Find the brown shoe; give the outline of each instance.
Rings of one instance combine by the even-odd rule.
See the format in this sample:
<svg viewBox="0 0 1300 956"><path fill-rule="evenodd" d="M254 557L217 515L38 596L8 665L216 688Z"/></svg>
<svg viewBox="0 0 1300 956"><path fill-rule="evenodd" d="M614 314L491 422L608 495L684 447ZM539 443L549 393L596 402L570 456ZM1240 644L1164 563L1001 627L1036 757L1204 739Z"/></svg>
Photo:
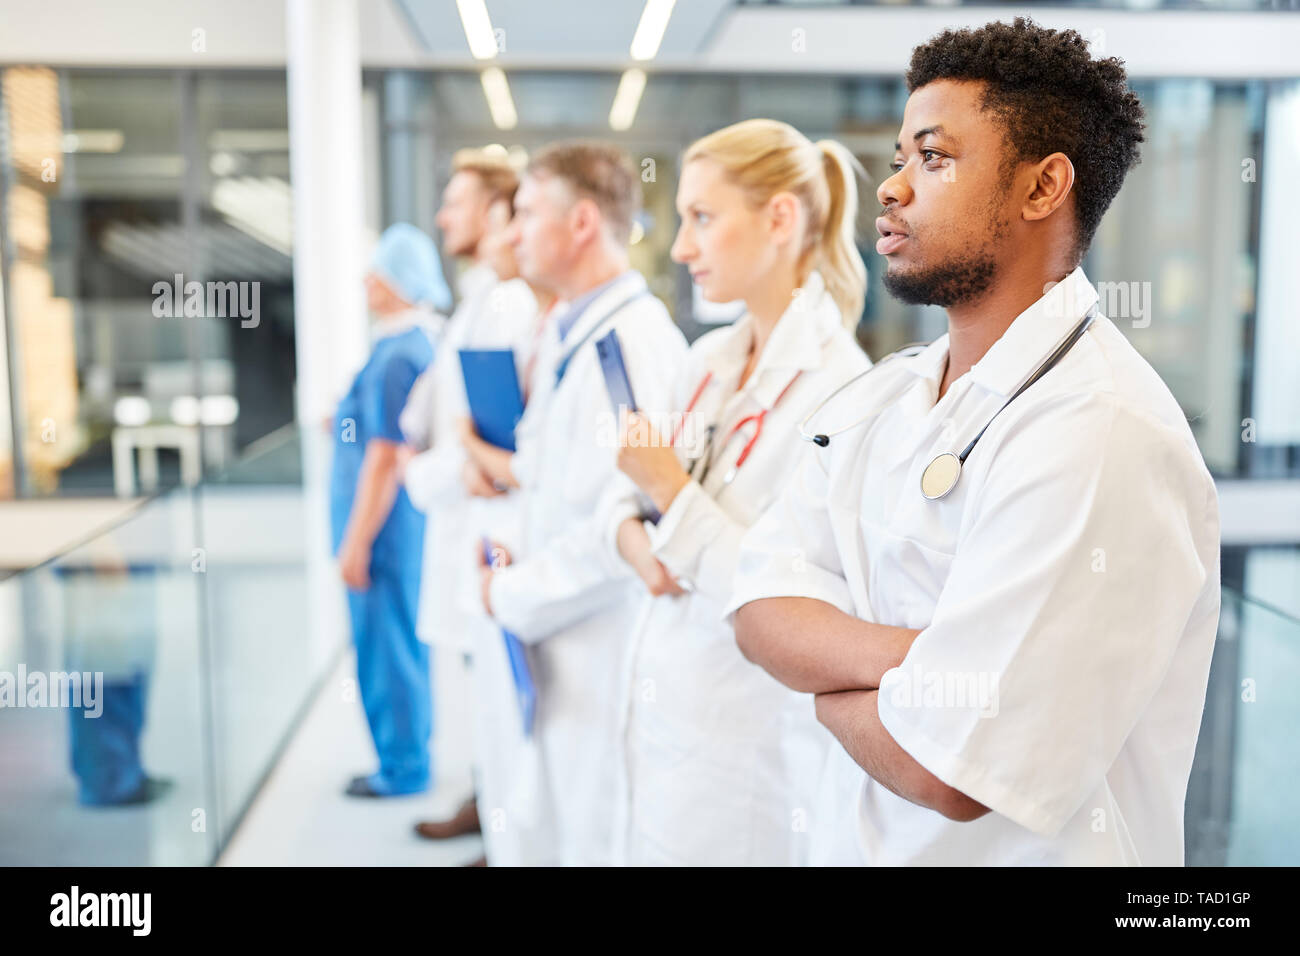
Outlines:
<svg viewBox="0 0 1300 956"><path fill-rule="evenodd" d="M417 823L414 828L416 833L423 838L433 840L443 840L480 832L480 826L475 799L471 797L462 804L453 817L442 821L426 821Z"/></svg>

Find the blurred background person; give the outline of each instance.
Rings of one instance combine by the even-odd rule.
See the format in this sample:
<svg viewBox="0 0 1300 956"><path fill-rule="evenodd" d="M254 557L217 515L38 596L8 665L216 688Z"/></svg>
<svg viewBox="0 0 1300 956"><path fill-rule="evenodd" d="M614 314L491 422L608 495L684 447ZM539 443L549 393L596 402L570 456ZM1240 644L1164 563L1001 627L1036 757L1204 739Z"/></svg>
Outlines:
<svg viewBox="0 0 1300 956"><path fill-rule="evenodd" d="M346 788L350 796L379 797L424 791L430 783L429 738L433 729L428 648L416 638L415 626L425 519L412 505L398 479L398 451L403 440L398 420L414 381L432 360L442 318L434 309L448 309L450 296L432 239L412 225L398 223L382 234L365 281L368 308L374 317L372 353L337 409L331 492L331 520L334 548L348 595L360 694L380 766L375 773L355 777Z"/></svg>
<svg viewBox="0 0 1300 956"><path fill-rule="evenodd" d="M536 387L516 432L517 451L501 468L471 440L466 446L498 485L522 487L522 528L516 560L502 547L494 567L480 559L484 606L499 624L527 643L537 691L535 792L538 809L529 862L598 865L612 860L615 729L619 704L626 616L640 586L622 563L606 557L605 531L592 509L614 476L613 418L594 343L596 338L617 330L636 399L651 410L666 407L669 385L686 351L683 336L628 259L628 243L640 199L641 186L628 155L615 146L592 142L565 142L546 147L533 156L516 197L515 246L523 275L553 290L564 300L546 331L534 380ZM504 827L522 827L521 822L506 816Z"/></svg>
<svg viewBox="0 0 1300 956"><path fill-rule="evenodd" d="M156 569L147 565L130 565L121 553L104 543L97 550L94 562L83 568L59 567L55 572L65 583L64 641L67 671L80 679L80 700L69 706L70 765L77 780L77 799L84 806L115 806L147 803L165 797L172 787L172 781L146 772L140 742L147 723L150 684L156 668L155 609L151 591L156 587Z"/></svg>
<svg viewBox="0 0 1300 956"><path fill-rule="evenodd" d="M509 818L529 819L528 769L535 760L534 742L525 735L511 665L500 626L487 617L479 595L475 564L463 559L456 569L463 574L457 593L472 640L472 699L477 819L489 819L500 809ZM458 461L462 463L459 513L468 536L450 553L463 557L480 550L484 539L500 542L508 549L516 546L520 533L519 494L507 484L496 482L474 457L467 456L463 442L474 445L476 457L500 461L511 452L493 447L474 434L472 419L466 414L451 441ZM500 325L502 307L513 307L521 320L526 314L517 303L522 294L535 306L531 323L509 322L518 339L511 345L525 402L533 392L539 346L557 300L550 290L522 279L512 243L512 229L493 230L484 240L485 255L502 281L499 294L489 295L488 310L494 316L478 328ZM535 857L528 826L490 826L483 828L484 856L472 865L516 866ZM455 829L455 819L448 824L422 824L417 828L425 837Z"/></svg>
<svg viewBox="0 0 1300 956"><path fill-rule="evenodd" d="M428 517L417 623L418 637L432 647L436 667L444 668L438 682L444 715L468 692L466 663L474 648L474 627L482 618L481 608L463 593L467 585L473 598L475 582L464 566L473 530L469 523L463 471L468 465L458 437L458 426L468 409L459 352L463 348L508 348L523 349L531 344L537 306L531 289L517 277L512 255L500 255L519 175L504 157L479 149L461 149L453 157L453 170L436 217L446 254L467 263L458 283L460 300L447 325L438 355L414 386L400 422L410 444L403 454L403 480L412 503ZM471 792L449 819L417 822L415 832L428 839L449 839L479 830L475 799ZM469 735L468 719L461 719L454 727ZM457 716L469 718L465 708Z"/></svg>
<svg viewBox="0 0 1300 956"><path fill-rule="evenodd" d="M746 311L737 322L698 338L676 377L673 408L683 415L669 436L633 419L620 444L617 463L662 514L656 525L643 521L635 494L624 494L614 515L610 537L650 592L629 631L631 660L625 719L620 862L638 865L793 865L806 861L807 835L797 816L812 806L815 784L833 738L817 723L811 696L791 691L743 658L722 609L730 593L741 537L790 478L800 459L797 426L823 397L871 364L850 333L862 306L867 271L853 241L857 201L854 159L842 145L826 139L815 144L786 123L755 118L697 140L685 153L676 200L681 223L672 252L710 302L745 301ZM653 686L651 697L635 692Z"/></svg>

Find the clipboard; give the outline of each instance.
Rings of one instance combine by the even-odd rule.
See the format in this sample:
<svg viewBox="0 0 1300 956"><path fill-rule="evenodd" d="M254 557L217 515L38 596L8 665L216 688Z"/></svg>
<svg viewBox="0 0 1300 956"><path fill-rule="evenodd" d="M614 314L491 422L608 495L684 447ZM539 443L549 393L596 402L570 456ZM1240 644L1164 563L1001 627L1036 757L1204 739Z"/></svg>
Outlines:
<svg viewBox="0 0 1300 956"><path fill-rule="evenodd" d="M619 413L620 407L625 407L634 412L638 410L624 360L616 328L596 341L595 346L605 383L615 414Z"/></svg>
<svg viewBox="0 0 1300 956"><path fill-rule="evenodd" d="M531 738L535 720L537 696L536 690L523 643L513 634L503 628L501 630L514 684L521 715L524 736ZM488 565L492 564L491 543L487 537L483 537L482 542L484 558Z"/></svg>
<svg viewBox="0 0 1300 956"><path fill-rule="evenodd" d="M607 390L616 416L620 414L620 408L626 408L634 413L638 410L623 356L620 339L615 328L594 343ZM656 525L662 516L642 491L637 493L643 519Z"/></svg>
<svg viewBox="0 0 1300 956"><path fill-rule="evenodd" d="M495 446L515 452L515 427L523 414L524 402L512 349L460 349L459 354L469 407L476 431L484 440Z"/></svg>

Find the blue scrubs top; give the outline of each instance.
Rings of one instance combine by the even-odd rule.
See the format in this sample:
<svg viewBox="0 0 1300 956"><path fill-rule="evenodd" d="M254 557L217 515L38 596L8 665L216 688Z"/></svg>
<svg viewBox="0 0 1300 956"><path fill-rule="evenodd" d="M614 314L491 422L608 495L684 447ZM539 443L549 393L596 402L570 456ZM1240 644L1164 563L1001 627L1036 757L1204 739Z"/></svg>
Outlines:
<svg viewBox="0 0 1300 956"><path fill-rule="evenodd" d="M337 410L334 431L335 442L330 500L333 551L336 555L346 530L367 445L374 438L400 443L404 439L398 423L412 385L433 359L434 347L424 329L414 327L380 339ZM396 568L420 562L425 516L413 507L404 489L400 487L391 512L373 543L371 566L377 568Z"/></svg>

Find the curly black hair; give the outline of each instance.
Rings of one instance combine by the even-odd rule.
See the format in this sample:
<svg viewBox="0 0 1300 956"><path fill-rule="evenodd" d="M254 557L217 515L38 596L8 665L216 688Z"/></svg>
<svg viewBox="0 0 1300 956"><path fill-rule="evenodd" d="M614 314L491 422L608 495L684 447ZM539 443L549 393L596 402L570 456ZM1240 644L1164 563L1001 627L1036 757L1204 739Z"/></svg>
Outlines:
<svg viewBox="0 0 1300 956"><path fill-rule="evenodd" d="M1012 24L993 22L976 29L947 30L914 49L905 79L910 93L938 79L984 81L982 106L1001 121L1011 150L1002 167L1006 183L1021 160L1033 162L1058 151L1069 157L1075 168L1076 256L1082 258L1106 209L1117 194L1129 169L1140 161L1139 145L1144 139L1144 110L1137 96L1129 89L1123 61L1117 58L1092 59L1085 39L1077 31L1044 29L1029 18L1017 17Z"/></svg>

